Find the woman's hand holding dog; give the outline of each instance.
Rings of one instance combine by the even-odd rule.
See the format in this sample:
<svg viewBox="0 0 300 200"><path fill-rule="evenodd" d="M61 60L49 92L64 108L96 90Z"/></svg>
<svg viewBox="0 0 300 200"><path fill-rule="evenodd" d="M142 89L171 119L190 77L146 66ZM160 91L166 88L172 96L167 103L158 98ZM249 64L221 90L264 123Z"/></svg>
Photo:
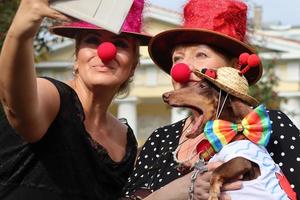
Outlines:
<svg viewBox="0 0 300 200"><path fill-rule="evenodd" d="M167 185L149 195L146 199L153 200L159 199L172 200L186 200L189 196L189 189L191 185L191 178L194 172L190 172L184 176L173 181ZM194 200L207 200L209 197L210 182L212 171L222 164L221 162L212 162L207 165L208 171L204 173L198 175L195 181L194 186ZM223 191L227 191L240 189L242 186L241 180L227 184L225 184L222 188ZM230 196L222 192L221 199L224 200L231 200Z"/></svg>
<svg viewBox="0 0 300 200"><path fill-rule="evenodd" d="M212 171L222 164L221 162L212 162L207 165L209 171L202 174L199 174L195 182L194 187L194 199L197 200L207 200L209 197L210 181L212 173ZM230 183L226 184L222 187L222 191L238 190L239 189L243 186L242 185L241 181L237 181ZM229 200L231 199L229 195L225 193L222 193L221 195L221 199L224 200Z"/></svg>

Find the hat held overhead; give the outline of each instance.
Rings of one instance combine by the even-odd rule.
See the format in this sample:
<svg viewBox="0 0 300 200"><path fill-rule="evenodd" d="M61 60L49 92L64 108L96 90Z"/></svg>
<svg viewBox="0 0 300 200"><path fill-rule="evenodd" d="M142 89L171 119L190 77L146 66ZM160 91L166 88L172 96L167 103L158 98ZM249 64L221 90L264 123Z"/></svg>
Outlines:
<svg viewBox="0 0 300 200"><path fill-rule="evenodd" d="M127 16L126 17L124 22L121 28L121 34L125 34L133 37L137 39L140 43L140 45L146 45L148 44L150 39L152 37L142 32L142 17L144 5L144 0L134 0L132 5ZM92 24L85 21L80 20L51 27L50 31L58 35L75 39L78 35L80 31L84 30L97 31L108 31L102 27L97 26Z"/></svg>

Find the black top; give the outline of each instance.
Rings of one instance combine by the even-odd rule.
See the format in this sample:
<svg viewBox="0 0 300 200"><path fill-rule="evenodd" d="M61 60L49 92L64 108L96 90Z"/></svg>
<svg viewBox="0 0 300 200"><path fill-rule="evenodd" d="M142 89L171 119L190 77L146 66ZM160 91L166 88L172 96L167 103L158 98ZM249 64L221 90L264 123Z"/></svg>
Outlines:
<svg viewBox="0 0 300 200"><path fill-rule="evenodd" d="M4 115L1 116L0 123L0 199L3 200L49 199L53 200L70 199L74 200L81 199L89 199L114 200L119 196L122 188L131 172L132 172L137 150L137 142L132 130L126 122L123 122L128 126L127 139L126 154L121 162L114 162L109 156L106 150L99 144L94 141L86 131L84 125L84 115L82 106L74 90L64 83L48 78L57 88L60 95L60 109L55 119L42 139L35 143L31 144L25 142L12 128Z"/></svg>
<svg viewBox="0 0 300 200"><path fill-rule="evenodd" d="M137 160L136 166L125 187L123 190L123 196L130 197L136 191L142 188L151 190L152 192L160 188L174 180L184 175L176 169L177 165L173 158L172 152L176 149L179 143L179 140L186 118L176 123L156 129L145 143ZM288 179L292 187L297 194L300 197L300 148L299 144L300 138L300 134L299 130L290 120L285 114L279 111L271 110L269 114L272 124L273 133L272 134L267 148L275 162L280 166L283 172Z"/></svg>

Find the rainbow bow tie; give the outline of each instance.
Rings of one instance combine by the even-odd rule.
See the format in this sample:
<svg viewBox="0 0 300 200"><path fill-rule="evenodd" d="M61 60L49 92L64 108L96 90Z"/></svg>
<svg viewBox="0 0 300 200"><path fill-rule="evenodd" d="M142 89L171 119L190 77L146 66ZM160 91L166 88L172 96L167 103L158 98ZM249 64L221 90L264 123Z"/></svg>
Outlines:
<svg viewBox="0 0 300 200"><path fill-rule="evenodd" d="M264 146L268 144L271 133L271 126L270 119L268 115L264 106L260 105L251 112L242 120L241 124L236 124L223 120L215 120L207 122L204 129L204 133L207 139L211 144L216 152L219 152L222 148L222 147L231 142L232 139L239 133L243 133L248 139L254 143Z"/></svg>

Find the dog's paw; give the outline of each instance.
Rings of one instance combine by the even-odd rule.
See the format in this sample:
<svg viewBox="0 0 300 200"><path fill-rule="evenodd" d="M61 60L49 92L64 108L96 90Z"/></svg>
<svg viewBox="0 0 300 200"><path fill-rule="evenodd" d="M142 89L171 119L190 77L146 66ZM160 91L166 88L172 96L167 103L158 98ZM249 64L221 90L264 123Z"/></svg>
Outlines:
<svg viewBox="0 0 300 200"><path fill-rule="evenodd" d="M221 176L213 175L211 179L211 186L209 192L209 200L218 200L220 196L221 192L222 182L221 183L219 179L220 177Z"/></svg>
<svg viewBox="0 0 300 200"><path fill-rule="evenodd" d="M218 200L219 199L218 196L219 196L218 193L214 192L210 192L210 196L209 196L208 200Z"/></svg>

